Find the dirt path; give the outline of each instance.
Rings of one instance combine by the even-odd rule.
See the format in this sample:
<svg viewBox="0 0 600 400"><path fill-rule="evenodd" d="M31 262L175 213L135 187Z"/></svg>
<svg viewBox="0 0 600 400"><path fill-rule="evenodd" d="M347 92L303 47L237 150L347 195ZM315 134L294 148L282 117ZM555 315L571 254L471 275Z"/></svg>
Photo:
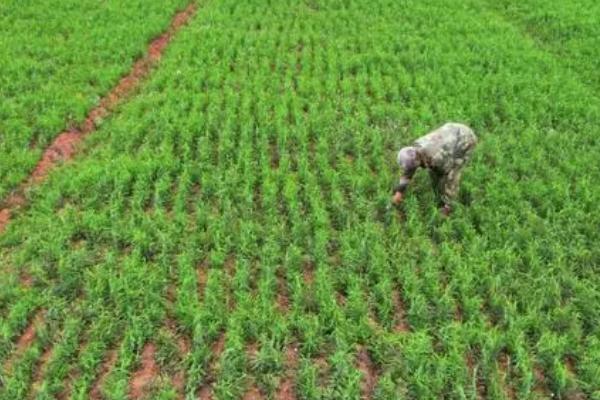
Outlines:
<svg viewBox="0 0 600 400"><path fill-rule="evenodd" d="M294 378L297 369L299 356L297 347L295 343L293 343L287 346L285 354L286 358L285 363L286 372L275 394L275 400L296 400Z"/></svg>
<svg viewBox="0 0 600 400"><path fill-rule="evenodd" d="M392 301L394 306L395 312L395 321L394 332L410 332L410 326L407 320L406 315L406 309L400 291L396 288L392 293Z"/></svg>
<svg viewBox="0 0 600 400"><path fill-rule="evenodd" d="M33 318L25 329L21 335L17 340L15 345L15 349L10 358L6 362L4 366L4 371L11 371L13 364L32 344L37 337L37 333L38 327L44 323L44 315L43 311L39 311Z"/></svg>
<svg viewBox="0 0 600 400"><path fill-rule="evenodd" d="M181 359L184 360L187 356L192 346L190 340L186 337L179 333L177 328L178 324L174 318L168 318L166 322L166 326L173 338L175 338L176 343ZM186 372L184 367L180 364L178 370L173 373L170 377L172 385L176 393L176 399L181 400L185 399Z"/></svg>
<svg viewBox="0 0 600 400"><path fill-rule="evenodd" d="M189 21L196 11L196 5L193 1L185 9L174 16L167 30L151 42L145 55L134 63L129 73L121 79L111 91L101 99L98 105L90 111L84 121L79 126L60 133L43 153L42 157L29 177L17 188L15 192L4 201L0 203L0 234L4 231L14 212L25 204L25 193L27 188L44 180L52 169L56 167L59 163L67 161L73 158L85 136L94 132L99 122L110 114L122 100L133 93L140 85L141 81L149 75L153 66L160 60L165 49L179 29Z"/></svg>
<svg viewBox="0 0 600 400"><path fill-rule="evenodd" d="M226 340L226 335L222 332L218 339L212 344L211 349L211 358L209 364L206 378L201 387L198 394L198 399L203 400L213 400L213 393L212 386L215 380L217 367L221 355L225 348Z"/></svg>
<svg viewBox="0 0 600 400"><path fill-rule="evenodd" d="M112 370L116 364L118 357L118 353L117 349L111 349L107 353L103 362L100 368L100 372L97 378L92 387L90 394L90 398L93 400L99 400L103 398L102 393L102 387L108 375Z"/></svg>
<svg viewBox="0 0 600 400"><path fill-rule="evenodd" d="M36 394L37 394L43 382L47 367L50 360L53 354L54 347L51 345L45 349L43 353L39 359L37 364L34 369L33 380L31 386L31 390L28 397L30 399L36 398Z"/></svg>
<svg viewBox="0 0 600 400"><path fill-rule="evenodd" d="M130 382L130 399L140 399L147 394L148 390L159 374L159 368L156 362L155 356L156 352L156 346L152 343L147 343L144 347L141 356L141 367L132 375Z"/></svg>
<svg viewBox="0 0 600 400"><path fill-rule="evenodd" d="M484 380L483 380L478 371L479 367L477 358L473 351L474 350L468 350L465 356L465 363L469 372L470 378L476 382L475 392L476 399L487 399L486 395L487 391Z"/></svg>
<svg viewBox="0 0 600 400"><path fill-rule="evenodd" d="M358 370L362 373L363 377L361 385L361 398L365 399L369 399L371 398L378 380L378 373L374 364L367 350L364 346L360 346L358 351L357 358L357 366Z"/></svg>

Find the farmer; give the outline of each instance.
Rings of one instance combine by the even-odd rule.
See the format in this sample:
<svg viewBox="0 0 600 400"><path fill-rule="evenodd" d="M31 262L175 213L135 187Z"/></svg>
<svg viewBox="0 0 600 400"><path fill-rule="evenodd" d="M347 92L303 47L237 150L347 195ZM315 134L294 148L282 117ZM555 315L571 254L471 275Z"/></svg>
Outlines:
<svg viewBox="0 0 600 400"><path fill-rule="evenodd" d="M397 205L403 201L405 192L414 174L419 167L428 168L434 189L440 201L441 211L446 216L452 211L452 204L458 193L462 170L468 161L477 143L477 138L472 130L465 125L457 123L447 123L439 128L416 140L412 146L401 148L396 159L402 171L399 183L394 189L392 202Z"/></svg>

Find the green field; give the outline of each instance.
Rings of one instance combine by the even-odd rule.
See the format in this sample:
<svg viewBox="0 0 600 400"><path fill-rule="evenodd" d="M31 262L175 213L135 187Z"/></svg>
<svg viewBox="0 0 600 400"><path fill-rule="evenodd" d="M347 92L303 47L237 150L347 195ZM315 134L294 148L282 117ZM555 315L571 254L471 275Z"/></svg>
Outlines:
<svg viewBox="0 0 600 400"><path fill-rule="evenodd" d="M42 151L59 132L80 123L99 98L113 87L120 76L126 73L135 59L145 51L147 40L164 30L176 8L186 5L186 0L129 0L125 3L118 0L3 0L0 5L0 198L4 198L32 170Z"/></svg>
<svg viewBox="0 0 600 400"><path fill-rule="evenodd" d="M56 168L44 183L28 188L26 204L0 237L0 399L103 399L147 398L166 399L600 399L600 74L600 6L592 1L526 0L522 2L474 0L213 0L199 2L196 16L178 32L147 80L86 140L76 159ZM153 37L165 29L184 1L44 2L7 2L0 5L0 195L6 195L29 174L51 139L77 121L125 74ZM476 131L480 143L464 175L458 206L450 219L439 216L426 172L418 173L400 211L388 212L391 189L397 180L396 151L446 121L465 122ZM37 33L30 21L56 21Z"/></svg>

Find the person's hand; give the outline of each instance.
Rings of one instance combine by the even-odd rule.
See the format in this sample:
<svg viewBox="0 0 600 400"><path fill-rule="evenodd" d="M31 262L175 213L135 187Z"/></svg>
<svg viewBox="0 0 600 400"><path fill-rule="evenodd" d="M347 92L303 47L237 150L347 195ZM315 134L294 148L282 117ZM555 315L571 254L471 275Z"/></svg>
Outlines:
<svg viewBox="0 0 600 400"><path fill-rule="evenodd" d="M392 203L396 205L398 205L402 202L403 198L403 196L402 192L398 191L396 192L395 192L392 198Z"/></svg>
<svg viewBox="0 0 600 400"><path fill-rule="evenodd" d="M447 204L442 207L441 207L440 211L444 217L448 217L451 214L452 210L451 206Z"/></svg>

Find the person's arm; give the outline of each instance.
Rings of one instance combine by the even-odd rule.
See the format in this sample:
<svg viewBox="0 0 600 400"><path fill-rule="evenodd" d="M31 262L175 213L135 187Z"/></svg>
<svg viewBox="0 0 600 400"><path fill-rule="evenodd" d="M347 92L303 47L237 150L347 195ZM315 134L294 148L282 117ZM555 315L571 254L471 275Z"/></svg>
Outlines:
<svg viewBox="0 0 600 400"><path fill-rule="evenodd" d="M400 204L404 198L404 194L409 185L415 170L405 171L403 175L401 176L398 184L394 187L393 194L392 202L395 204Z"/></svg>

